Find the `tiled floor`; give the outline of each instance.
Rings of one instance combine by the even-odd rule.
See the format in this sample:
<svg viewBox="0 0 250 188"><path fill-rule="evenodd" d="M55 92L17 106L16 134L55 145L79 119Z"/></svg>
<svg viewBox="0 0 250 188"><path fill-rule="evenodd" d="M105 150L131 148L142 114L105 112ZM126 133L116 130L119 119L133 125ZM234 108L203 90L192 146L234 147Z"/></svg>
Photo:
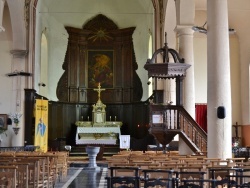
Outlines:
<svg viewBox="0 0 250 188"><path fill-rule="evenodd" d="M71 163L68 172L68 177L62 180L58 180L56 183L55 188L103 188L107 187L105 178L108 174L107 164L97 162L97 166L100 167L100 171L92 170L88 170L84 169L89 165L86 163Z"/></svg>

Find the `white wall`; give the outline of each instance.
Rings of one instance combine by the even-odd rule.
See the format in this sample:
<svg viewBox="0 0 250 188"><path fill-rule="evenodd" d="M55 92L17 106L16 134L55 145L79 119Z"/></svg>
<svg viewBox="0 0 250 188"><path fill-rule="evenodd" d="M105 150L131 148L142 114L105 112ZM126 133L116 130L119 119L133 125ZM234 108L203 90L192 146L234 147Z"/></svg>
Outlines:
<svg viewBox="0 0 250 188"><path fill-rule="evenodd" d="M11 72L12 59L11 56L10 51L12 48L12 32L10 23L10 19L9 10L7 6L5 6L4 13L3 17L5 18L3 21L3 26L6 30L4 32L0 32L0 60L0 73L1 87L2 85L0 92L0 114L5 114L10 113L11 96L12 90L12 79L9 78L6 74Z"/></svg>
<svg viewBox="0 0 250 188"><path fill-rule="evenodd" d="M5 6L4 11L3 18L4 16L3 25L4 29L5 27L5 32L0 32L0 63L0 82L1 86L0 95L0 114L9 114L11 111L12 97L11 97L14 92L16 92L13 88L13 84L12 80L16 80L6 76L6 74L11 73L12 59L10 52L12 49L12 32L10 19L9 10L7 6ZM5 133L0 135L0 146L3 147L8 146L11 141L12 136L13 132L10 125Z"/></svg>
<svg viewBox="0 0 250 188"><path fill-rule="evenodd" d="M196 95L195 103L207 103L207 40L206 35L204 36L200 36L205 34L199 34L195 33L194 36L194 70L195 90L195 97Z"/></svg>
<svg viewBox="0 0 250 188"><path fill-rule="evenodd" d="M48 41L49 56L48 83L48 98L51 100L57 101L56 92L57 83L63 73L62 66L66 52L68 35L64 27L69 26L80 28L89 20L98 14L102 13L117 24L119 28L133 27L136 26L133 36L133 38L136 60L138 64L138 68L137 73L142 81L143 89L143 95L142 100L146 100L148 97L147 83L148 79L146 69L145 71L144 66L148 57L148 42L149 34L148 36L149 29L152 31L153 16L151 7L146 6L152 4L150 0L136 1L131 0L118 2L115 0L109 0L104 3L99 1L91 1L85 0L76 6L68 1L64 1L60 0L60 6L53 6L49 1L45 3L50 8L44 7L44 4L39 6L38 12L39 12L37 16L39 21L37 27L38 31L39 31L36 37L37 44L36 49L36 65L40 67L40 47L38 46L40 42L41 31L46 27L46 34ZM38 79L36 76L36 82L35 86L38 85ZM39 74L39 70L36 68L37 74Z"/></svg>

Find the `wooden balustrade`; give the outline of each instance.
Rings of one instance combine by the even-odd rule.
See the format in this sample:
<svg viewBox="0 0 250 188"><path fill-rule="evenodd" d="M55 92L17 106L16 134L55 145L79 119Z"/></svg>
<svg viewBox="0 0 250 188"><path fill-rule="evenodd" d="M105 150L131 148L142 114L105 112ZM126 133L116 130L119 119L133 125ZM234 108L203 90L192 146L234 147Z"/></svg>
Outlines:
<svg viewBox="0 0 250 188"><path fill-rule="evenodd" d="M156 137L157 140L163 145L169 144L172 140L175 135L178 134L184 140L191 150L198 153L203 154L207 151L207 135L206 133L182 106L170 105L150 105L150 127L149 132ZM161 117L163 121L157 122L153 122L153 115L157 115Z"/></svg>

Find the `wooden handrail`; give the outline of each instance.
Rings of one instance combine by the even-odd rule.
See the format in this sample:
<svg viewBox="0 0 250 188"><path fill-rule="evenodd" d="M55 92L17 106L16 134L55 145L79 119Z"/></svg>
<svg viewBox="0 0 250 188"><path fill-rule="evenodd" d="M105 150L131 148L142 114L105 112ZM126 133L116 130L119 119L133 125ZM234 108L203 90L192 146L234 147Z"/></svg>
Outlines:
<svg viewBox="0 0 250 188"><path fill-rule="evenodd" d="M174 133L179 134L191 149L195 152L206 152L207 150L207 135L206 133L197 123L183 107L184 106L168 105L158 105L152 104L150 107L150 125L151 131L157 130L158 131L165 131L165 133L170 133L171 131ZM157 123L155 123L153 119L153 115L161 115L163 120L163 122ZM156 132L156 136L157 138L157 134Z"/></svg>

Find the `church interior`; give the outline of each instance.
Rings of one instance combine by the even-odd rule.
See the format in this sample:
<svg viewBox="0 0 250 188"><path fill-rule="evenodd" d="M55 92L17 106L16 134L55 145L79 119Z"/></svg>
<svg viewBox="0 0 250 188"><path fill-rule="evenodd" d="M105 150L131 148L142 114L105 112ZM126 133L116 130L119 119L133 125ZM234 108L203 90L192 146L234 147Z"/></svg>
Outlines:
<svg viewBox="0 0 250 188"><path fill-rule="evenodd" d="M210 187L226 186L231 187L249 187L250 121L250 52L250 24L246 20L250 15L250 2L246 0L116 0L73 0L0 0L0 82L2 86L0 97L0 171L5 178L0 184L15 187L123 187ZM28 177L28 171L36 176ZM217 176L223 177L218 181Z"/></svg>

